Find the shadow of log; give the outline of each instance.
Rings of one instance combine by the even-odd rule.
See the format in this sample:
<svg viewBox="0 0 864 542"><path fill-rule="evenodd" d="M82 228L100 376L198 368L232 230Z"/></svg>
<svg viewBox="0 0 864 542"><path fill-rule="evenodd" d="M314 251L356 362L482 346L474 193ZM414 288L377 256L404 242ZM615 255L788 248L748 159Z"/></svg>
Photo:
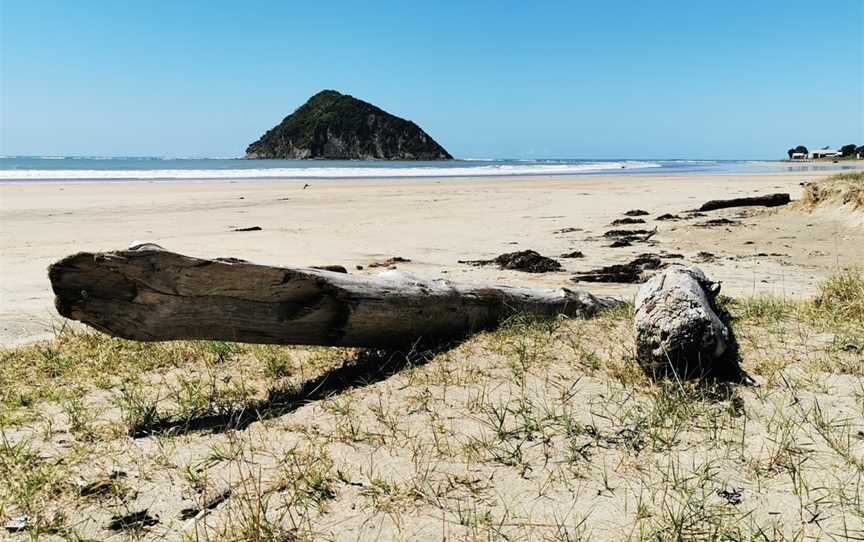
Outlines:
<svg viewBox="0 0 864 542"><path fill-rule="evenodd" d="M274 418L287 414L310 402L324 399L352 388L369 385L381 381L406 368L424 365L437 355L458 346L458 341L427 347L416 345L408 351L400 350L361 350L339 367L326 372L297 386L270 389L266 398L248 402L224 412L203 414L198 416L186 417L159 416L130 428L129 435L134 438L142 438L157 435L179 435L197 432L223 432L231 430L241 430L256 422Z"/></svg>
<svg viewBox="0 0 864 542"><path fill-rule="evenodd" d="M720 320L727 328L729 335L729 347L722 362L715 364L702 378L712 382L730 384L751 385L755 384L755 380L745 371L742 365L743 360L740 351L740 346L733 325L734 318L727 306L728 300L721 298L712 300L712 307Z"/></svg>

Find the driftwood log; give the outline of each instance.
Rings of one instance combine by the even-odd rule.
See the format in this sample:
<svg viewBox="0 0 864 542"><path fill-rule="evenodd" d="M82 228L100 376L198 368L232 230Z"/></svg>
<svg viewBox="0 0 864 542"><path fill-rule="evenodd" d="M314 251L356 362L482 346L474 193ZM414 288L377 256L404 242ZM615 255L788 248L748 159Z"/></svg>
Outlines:
<svg viewBox="0 0 864 542"><path fill-rule="evenodd" d="M785 205L791 202L789 193L776 193L770 195L747 197L737 198L725 200L710 200L701 206L697 211L710 211L735 207L758 206L772 207Z"/></svg>
<svg viewBox="0 0 864 542"><path fill-rule="evenodd" d="M728 313L717 305L716 300L721 285L709 280L699 268L673 265L646 282L638 291L635 301L634 325L637 361L649 376L657 378L670 377L685 378L711 376L727 379L736 378L740 375L737 343L729 323Z"/></svg>
<svg viewBox="0 0 864 542"><path fill-rule="evenodd" d="M494 326L518 311L546 318L560 314L584 318L625 302L613 298L595 296L581 289L542 290L483 285L461 285L442 280L426 280L392 270L377 276L361 276L310 268L285 268L260 265L234 259L200 259L169 252L151 244L139 244L134 250L100 253L80 253L62 259L49 267L49 276L56 296L55 305L60 314L114 336L143 341L206 339L255 343L332 345L380 348L403 347L414 343L457 339Z"/></svg>

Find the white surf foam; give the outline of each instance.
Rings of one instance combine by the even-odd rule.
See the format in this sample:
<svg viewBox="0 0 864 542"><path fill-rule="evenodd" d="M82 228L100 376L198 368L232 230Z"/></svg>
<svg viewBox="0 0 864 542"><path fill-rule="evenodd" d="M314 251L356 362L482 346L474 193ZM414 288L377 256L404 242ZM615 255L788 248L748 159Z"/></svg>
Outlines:
<svg viewBox="0 0 864 542"><path fill-rule="evenodd" d="M547 175L563 175L626 169L661 168L661 164L650 162L622 161L618 162L597 162L577 164L541 164L525 165L503 164L478 166L426 167L305 167L300 168L168 169L136 170L46 170L42 169L16 170L0 170L0 181L49 180L168 180L275 179L347 178L403 178L426 177L481 177Z"/></svg>

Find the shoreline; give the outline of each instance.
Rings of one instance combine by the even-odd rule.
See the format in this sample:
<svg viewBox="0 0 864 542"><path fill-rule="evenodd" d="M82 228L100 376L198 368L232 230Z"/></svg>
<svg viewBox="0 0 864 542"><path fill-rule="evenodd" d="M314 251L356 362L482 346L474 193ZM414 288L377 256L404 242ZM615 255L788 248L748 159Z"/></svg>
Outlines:
<svg viewBox="0 0 864 542"><path fill-rule="evenodd" d="M544 161L456 161L484 165L462 166L438 166L428 162L418 162L417 166L407 162L399 162L400 166L373 165L355 166L339 160L330 165L321 161L311 161L308 166L283 167L277 159L259 167L207 168L202 163L192 167L139 168L135 169L105 168L30 168L0 169L0 185L12 185L38 183L79 184L222 182L282 182L290 180L319 182L325 180L404 181L422 179L434 180L480 178L489 179L604 176L625 176L740 175L770 173L813 173L846 171L864 169L864 161L836 164L802 165L781 161L663 160L640 160ZM205 162L209 160L182 160L186 162ZM370 161L357 161L368 165Z"/></svg>
<svg viewBox="0 0 864 542"><path fill-rule="evenodd" d="M342 185L349 182L357 182L362 184L399 182L410 183L434 182L438 184L442 181L464 182L569 179L574 181L582 179L616 177L622 180L643 177L650 178L681 177L778 176L794 174L800 175L817 174L824 176L836 173L864 170L864 162L853 167L807 170L781 171L731 172L701 171L639 171L631 173L623 173L619 169L588 171L584 173L533 173L482 175L435 175L383 177L379 176L313 177L236 177L208 178L181 177L161 178L82 178L61 179L57 178L9 179L0 179L0 186L27 186L31 185L48 186L149 184L162 185L240 184L305 183L312 181L319 183L338 183Z"/></svg>

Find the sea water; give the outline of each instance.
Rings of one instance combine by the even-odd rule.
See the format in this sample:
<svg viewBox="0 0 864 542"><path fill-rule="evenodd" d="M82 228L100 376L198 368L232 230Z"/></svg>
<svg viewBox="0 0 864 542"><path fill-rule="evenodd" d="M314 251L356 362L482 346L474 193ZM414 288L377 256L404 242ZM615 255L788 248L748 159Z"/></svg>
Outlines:
<svg viewBox="0 0 864 542"><path fill-rule="evenodd" d="M468 177L557 176L611 174L737 173L783 171L809 171L843 169L843 164L804 164L734 160L717 160L543 159L529 160L483 159L421 162L415 161L252 160L209 158L29 156L0 157L0 183L42 182L128 182L132 181L213 180L346 179L384 179Z"/></svg>

